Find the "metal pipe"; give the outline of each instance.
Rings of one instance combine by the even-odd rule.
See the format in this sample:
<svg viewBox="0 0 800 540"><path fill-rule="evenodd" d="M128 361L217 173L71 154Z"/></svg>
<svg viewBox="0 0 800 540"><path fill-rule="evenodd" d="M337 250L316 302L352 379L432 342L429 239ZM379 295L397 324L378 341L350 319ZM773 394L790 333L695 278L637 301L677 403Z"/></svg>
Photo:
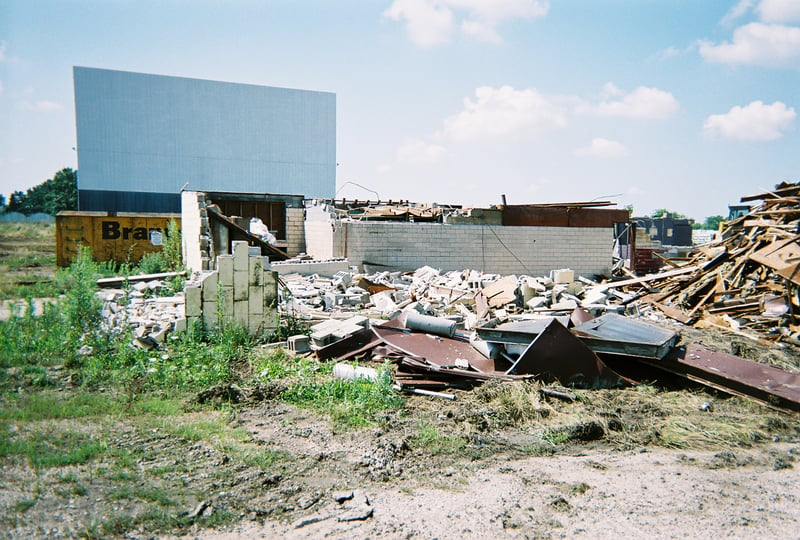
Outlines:
<svg viewBox="0 0 800 540"><path fill-rule="evenodd" d="M449 319L442 318L419 314L415 311L408 311L405 323L405 327L409 329L422 331L428 333L448 337L454 337L456 328L456 321Z"/></svg>

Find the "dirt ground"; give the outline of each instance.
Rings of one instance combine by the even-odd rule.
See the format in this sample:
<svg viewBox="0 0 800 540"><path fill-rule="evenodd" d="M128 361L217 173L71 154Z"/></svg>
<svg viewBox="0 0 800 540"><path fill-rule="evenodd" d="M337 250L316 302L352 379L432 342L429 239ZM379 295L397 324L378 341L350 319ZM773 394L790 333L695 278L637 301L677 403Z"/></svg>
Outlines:
<svg viewBox="0 0 800 540"><path fill-rule="evenodd" d="M793 464L800 455L800 441L771 443L756 448L705 452L644 448L619 450L602 443L572 445L551 455L533 456L524 453L526 433L513 430L486 435L488 450L478 459L421 456L407 451L399 434L383 430L335 436L321 423L290 409L259 407L246 410L241 419L257 439L307 455L308 467L277 479L281 496L251 497L243 521L219 532L203 531L189 536L207 538L575 538L719 538L797 538L800 532L800 476ZM260 516L273 513L276 504L288 506L280 519L264 519ZM233 485L225 497L251 496Z"/></svg>
<svg viewBox="0 0 800 540"><path fill-rule="evenodd" d="M259 447L283 456L267 469L244 465L210 443L195 442L160 428L142 429L116 422L67 421L71 430L103 434L111 448L138 452L130 474L141 477L139 488L180 484L193 494L171 512L206 517L224 513L234 518L217 527L190 526L183 535L153 533L151 528L126 527L119 536L125 538L612 538L800 538L800 420L797 414L776 412L746 400L698 391L665 391L619 402L620 390L592 390L582 405L542 400L542 420L520 425L498 421L489 407L490 386L457 393L456 401L408 395L404 409L385 413L380 427L334 431L329 418L268 398L253 399L233 410L230 423L247 431ZM102 462L34 471L26 461L4 462L0 477L0 538L108 537L109 533L96 534L98 522L142 511L142 500L113 495L118 487ZM754 422L758 435L749 443L715 444L708 450L669 449L625 430L652 430L662 415L685 416L702 429L696 414L725 423ZM441 435L467 438L469 443L453 451L424 449L414 442L422 418ZM543 442L542 433L557 418L574 419L574 426L595 426L558 441ZM69 494L64 476L79 478L84 491ZM15 505L35 497L34 506L15 512ZM670 409L666 400L684 402L685 409ZM708 412L699 411L709 401L715 404Z"/></svg>

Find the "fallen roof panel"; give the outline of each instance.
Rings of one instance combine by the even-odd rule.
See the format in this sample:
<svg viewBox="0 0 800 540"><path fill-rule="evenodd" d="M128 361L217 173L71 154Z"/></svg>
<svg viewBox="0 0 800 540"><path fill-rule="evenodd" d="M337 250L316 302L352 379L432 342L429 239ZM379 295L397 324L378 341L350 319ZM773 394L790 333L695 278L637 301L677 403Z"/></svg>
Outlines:
<svg viewBox="0 0 800 540"><path fill-rule="evenodd" d="M677 332L638 320L612 313L607 313L572 329L573 334L579 338L590 348L596 352L604 352L653 358L663 358L676 344L678 336Z"/></svg>

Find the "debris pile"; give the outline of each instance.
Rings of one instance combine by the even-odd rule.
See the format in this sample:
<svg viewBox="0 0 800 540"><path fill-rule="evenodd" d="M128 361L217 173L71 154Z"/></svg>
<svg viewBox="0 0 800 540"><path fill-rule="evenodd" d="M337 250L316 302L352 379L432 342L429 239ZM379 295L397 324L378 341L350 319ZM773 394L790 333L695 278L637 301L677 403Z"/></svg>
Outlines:
<svg viewBox="0 0 800 540"><path fill-rule="evenodd" d="M684 323L720 327L759 339L768 338L800 345L800 327L795 320L800 303L800 184L784 184L777 185L774 191L741 198L742 202L760 200L760 204L747 214L727 223L719 240L699 247L696 254L684 266L672 263L673 269L652 276L615 283L614 287L638 298L638 305L653 305L669 317Z"/></svg>
<svg viewBox="0 0 800 540"><path fill-rule="evenodd" d="M566 269L553 270L549 276L499 275L472 270L442 272L428 265L409 272L360 273L341 270L330 276L290 274L281 275L281 310L285 317L306 320L310 325L310 337L301 344L323 361L390 360L396 365L395 381L398 390L452 398L439 390L476 384L491 379L510 380L531 378L576 387L616 387L635 382L625 376L631 368L668 372L783 408L800 409L799 375L692 344L679 346L679 333L666 325L652 325L652 320L666 322L661 312L686 324L702 316L710 322L716 302L721 302L739 316L745 314L789 341L794 331L791 302L796 302L795 252L785 246L796 245L798 208L785 202L800 193L800 187L792 187L792 194L766 199L762 210L729 224L721 241L703 246L688 263L665 262L672 268L655 274L619 280L595 281ZM760 256L767 250L786 249L777 261ZM777 309L774 297L782 299L785 310ZM764 224L765 215L773 216L770 225Z"/></svg>
<svg viewBox="0 0 800 540"><path fill-rule="evenodd" d="M97 296L103 303L101 314L103 327L111 334L120 333L128 329L133 331L133 345L146 349L158 348L165 340L169 332L186 330L186 321L184 313L184 296L182 292L172 296L157 296L159 291L167 288L166 277L173 277L178 274L155 274L120 278L109 278L98 280L98 285L104 288L97 292ZM123 284L127 281L127 288L113 288Z"/></svg>

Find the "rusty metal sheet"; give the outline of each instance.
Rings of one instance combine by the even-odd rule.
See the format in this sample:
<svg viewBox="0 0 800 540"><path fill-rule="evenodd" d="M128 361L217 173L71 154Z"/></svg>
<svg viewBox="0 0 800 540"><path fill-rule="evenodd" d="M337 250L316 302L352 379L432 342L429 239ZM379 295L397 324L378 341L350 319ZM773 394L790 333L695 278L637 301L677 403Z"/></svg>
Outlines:
<svg viewBox="0 0 800 540"><path fill-rule="evenodd" d="M593 227L613 227L613 223L625 223L629 221L629 212L624 209L609 209L585 208L574 206L507 205L503 207L503 226L510 226Z"/></svg>
<svg viewBox="0 0 800 540"><path fill-rule="evenodd" d="M458 360L465 360L475 369L480 372L494 372L499 371L495 366L495 360L486 358L479 352L472 347L468 338L460 333L451 338L410 331L392 324L396 319L382 326L373 328L372 331L385 343L393 348L413 357L424 360L439 367L455 366Z"/></svg>
<svg viewBox="0 0 800 540"><path fill-rule="evenodd" d="M774 407L800 411L800 374L790 372L771 366L725 353L716 352L695 344L688 345L674 348L672 352L660 361L652 361L642 360L654 367L668 371L730 393L752 398Z"/></svg>
<svg viewBox="0 0 800 540"><path fill-rule="evenodd" d="M565 385L589 388L625 386L628 382L604 364L597 355L563 325L556 320L552 320L527 348L507 372L511 374L532 374L546 382L556 380Z"/></svg>
<svg viewBox="0 0 800 540"><path fill-rule="evenodd" d="M649 323L612 313L608 313L573 328L572 333L579 338L593 351L653 358L664 358L677 343L678 333Z"/></svg>
<svg viewBox="0 0 800 540"><path fill-rule="evenodd" d="M347 359L357 355L363 353L380 344L380 340L373 333L370 328L363 328L340 340L325 346L317 350L316 354L319 360L328 360L333 358L342 359Z"/></svg>

